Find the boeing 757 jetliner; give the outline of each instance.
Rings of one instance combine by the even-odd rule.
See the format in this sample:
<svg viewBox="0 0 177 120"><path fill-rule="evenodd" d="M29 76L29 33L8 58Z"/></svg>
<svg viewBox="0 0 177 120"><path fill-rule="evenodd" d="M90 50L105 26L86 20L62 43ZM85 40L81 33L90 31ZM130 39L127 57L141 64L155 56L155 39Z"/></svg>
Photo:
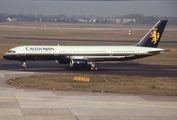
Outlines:
<svg viewBox="0 0 177 120"><path fill-rule="evenodd" d="M58 61L59 64L70 64L71 67L80 68L88 67L92 70L98 70L97 65L96 67L95 62L100 61L120 61L137 59L155 55L159 54L164 52L166 50L157 47L159 43L160 39L162 35L167 22L167 20L159 20L155 25L136 45L130 46L18 46L11 49L3 56L4 59L21 61L23 69L27 69L26 62L27 61L32 60L36 61L43 60L53 60Z"/></svg>

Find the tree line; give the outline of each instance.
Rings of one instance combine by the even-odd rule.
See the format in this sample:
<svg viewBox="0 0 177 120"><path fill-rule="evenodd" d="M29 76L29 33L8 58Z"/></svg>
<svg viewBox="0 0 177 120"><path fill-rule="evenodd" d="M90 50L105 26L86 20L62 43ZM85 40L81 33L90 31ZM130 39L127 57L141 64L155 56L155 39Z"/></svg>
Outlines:
<svg viewBox="0 0 177 120"><path fill-rule="evenodd" d="M83 15L79 16L67 16L63 14L55 15L45 15L36 13L34 14L14 14L0 13L0 21L1 23L7 21L20 21L37 22L55 22L72 23L79 23L83 22L88 23L115 23L120 24L124 23L121 21L126 20L130 20L125 24L153 24L157 22L157 21L161 19L165 19L169 20L168 24L175 25L177 25L177 17L167 17L149 16L145 16L142 14L131 14L120 16L111 16L113 17L107 16L108 17L100 16L95 16L91 15L87 16ZM131 19L134 20L132 23Z"/></svg>

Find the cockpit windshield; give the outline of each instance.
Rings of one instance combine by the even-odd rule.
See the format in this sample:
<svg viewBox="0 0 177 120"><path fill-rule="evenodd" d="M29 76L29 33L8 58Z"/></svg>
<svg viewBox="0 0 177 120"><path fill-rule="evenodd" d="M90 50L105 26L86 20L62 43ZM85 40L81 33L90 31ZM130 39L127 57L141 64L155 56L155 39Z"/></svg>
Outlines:
<svg viewBox="0 0 177 120"><path fill-rule="evenodd" d="M15 51L13 50L9 50L8 53L15 53Z"/></svg>

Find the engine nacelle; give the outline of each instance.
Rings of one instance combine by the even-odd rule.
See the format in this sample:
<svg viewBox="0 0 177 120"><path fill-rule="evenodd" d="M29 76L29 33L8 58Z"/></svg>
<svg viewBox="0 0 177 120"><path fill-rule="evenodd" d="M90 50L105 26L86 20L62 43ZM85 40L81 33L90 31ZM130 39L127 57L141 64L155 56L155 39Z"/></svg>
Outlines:
<svg viewBox="0 0 177 120"><path fill-rule="evenodd" d="M61 60L57 62L60 64L69 64L71 62L67 60Z"/></svg>
<svg viewBox="0 0 177 120"><path fill-rule="evenodd" d="M69 64L70 63L70 59L69 58L61 57L61 59L60 57L58 61L57 59L57 63L62 64Z"/></svg>
<svg viewBox="0 0 177 120"><path fill-rule="evenodd" d="M71 59L70 66L73 67L79 68L82 67L88 67L88 61L87 60L79 59Z"/></svg>

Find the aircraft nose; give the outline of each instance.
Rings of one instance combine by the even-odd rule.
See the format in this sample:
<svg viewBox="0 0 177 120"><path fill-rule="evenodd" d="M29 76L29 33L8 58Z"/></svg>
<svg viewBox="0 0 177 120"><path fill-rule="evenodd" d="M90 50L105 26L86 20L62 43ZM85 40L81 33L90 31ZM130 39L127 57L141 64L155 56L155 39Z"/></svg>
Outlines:
<svg viewBox="0 0 177 120"><path fill-rule="evenodd" d="M10 59L10 56L4 55L3 58L6 59Z"/></svg>
<svg viewBox="0 0 177 120"><path fill-rule="evenodd" d="M7 59L7 56L4 55L3 58L6 59Z"/></svg>

